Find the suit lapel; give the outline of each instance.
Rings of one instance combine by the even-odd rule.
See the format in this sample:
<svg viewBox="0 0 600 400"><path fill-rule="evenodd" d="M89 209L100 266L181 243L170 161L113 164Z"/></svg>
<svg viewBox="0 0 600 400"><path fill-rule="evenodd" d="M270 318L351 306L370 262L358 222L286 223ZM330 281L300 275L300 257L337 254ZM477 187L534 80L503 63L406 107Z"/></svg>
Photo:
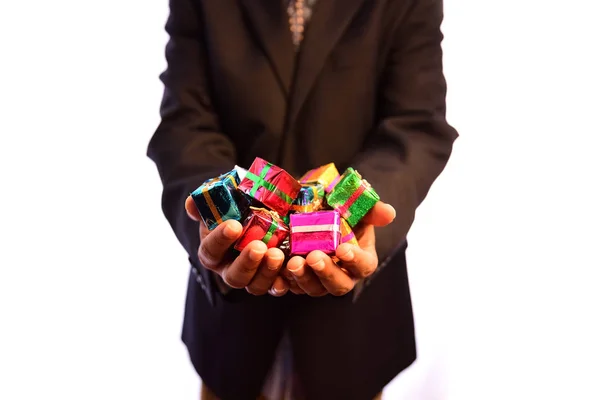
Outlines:
<svg viewBox="0 0 600 400"><path fill-rule="evenodd" d="M281 0L240 0L249 21L250 28L257 37L265 52L284 92L289 94L293 79L295 56L295 51L291 36L287 13L285 9L285 3Z"/></svg>
<svg viewBox="0 0 600 400"><path fill-rule="evenodd" d="M288 126L293 126L298 115L328 56L342 35L365 0L318 0L306 30L298 60L297 73L294 83L294 88L289 111ZM257 0L249 0L259 3Z"/></svg>

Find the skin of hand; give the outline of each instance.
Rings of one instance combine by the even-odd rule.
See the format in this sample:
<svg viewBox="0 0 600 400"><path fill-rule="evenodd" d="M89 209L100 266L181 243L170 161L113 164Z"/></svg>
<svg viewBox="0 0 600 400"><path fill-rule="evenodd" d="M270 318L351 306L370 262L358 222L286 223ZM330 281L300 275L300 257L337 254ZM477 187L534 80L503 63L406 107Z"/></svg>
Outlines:
<svg viewBox="0 0 600 400"><path fill-rule="evenodd" d="M229 255L229 249L235 243L242 233L242 226L238 221L230 220L223 222L210 232L201 219L192 197L187 197L185 207L188 216L199 224L201 242L198 252L198 257L203 266L219 274L225 283L234 288L244 288L253 295L263 295L267 293L277 297L285 295L290 287L289 283L281 276L280 271L283 265L285 258L284 254L280 249L274 248L267 249L266 244L258 240L253 241L244 248L238 257L231 259Z"/></svg>
<svg viewBox="0 0 600 400"><path fill-rule="evenodd" d="M250 293L256 295L270 294L274 296L284 296L289 290L296 294L307 294L313 297L318 297L330 294L337 296L345 295L352 290L358 280L370 276L375 270L378 264L378 259L375 248L375 227L386 226L394 220L396 212L392 206L379 201L354 229L359 246L344 243L336 249L336 260L320 251L313 251L305 257L295 256L288 261L286 268L282 268L285 258L282 250L274 248L268 249L264 243L258 240L251 242L233 262L227 259L228 250L241 235L242 227L240 223L232 220L226 221L210 232L201 219L192 199L188 197L185 204L186 211L191 219L200 222L201 245L198 251L199 260L207 268L219 274L226 284L234 288L245 288Z"/></svg>
<svg viewBox="0 0 600 400"><path fill-rule="evenodd" d="M345 295L353 289L358 280L370 276L378 266L378 259L375 247L375 227L382 227L391 223L396 215L395 209L390 205L379 201L353 230L360 246L345 243L338 246L335 255L339 261L335 260L321 251L313 251L304 258L299 256L292 257L288 262L286 267L281 274L290 282L290 290L296 294L307 294L313 297L318 297L330 294L337 296Z"/></svg>

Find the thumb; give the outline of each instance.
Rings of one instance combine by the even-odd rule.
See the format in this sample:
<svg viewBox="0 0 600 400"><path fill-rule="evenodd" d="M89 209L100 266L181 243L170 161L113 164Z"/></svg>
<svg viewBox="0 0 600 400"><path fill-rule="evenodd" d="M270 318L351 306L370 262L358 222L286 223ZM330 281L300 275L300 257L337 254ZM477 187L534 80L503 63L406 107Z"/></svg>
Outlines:
<svg viewBox="0 0 600 400"><path fill-rule="evenodd" d="M379 201L375 205L360 222L360 224L373 225L377 227L381 227L385 226L389 224L395 219L396 215L396 211L392 205Z"/></svg>
<svg viewBox="0 0 600 400"><path fill-rule="evenodd" d="M192 220L196 221L200 221L201 218L196 206L191 196L187 196L185 203L185 208L188 215Z"/></svg>

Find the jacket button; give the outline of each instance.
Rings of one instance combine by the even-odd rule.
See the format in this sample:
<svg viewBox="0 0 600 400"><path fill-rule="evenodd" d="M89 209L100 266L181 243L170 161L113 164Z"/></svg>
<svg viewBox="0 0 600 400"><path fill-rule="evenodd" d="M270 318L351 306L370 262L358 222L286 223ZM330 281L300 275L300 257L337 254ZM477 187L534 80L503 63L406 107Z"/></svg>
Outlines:
<svg viewBox="0 0 600 400"><path fill-rule="evenodd" d="M195 276L195 279L197 283L201 285L202 290L206 292L207 290L207 288L203 281L203 278L201 274L200 275L198 271L196 268L192 268L192 271Z"/></svg>
<svg viewBox="0 0 600 400"><path fill-rule="evenodd" d="M196 282L200 285L203 291L206 291L207 289L203 281L203 279L201 275L199 273L196 278Z"/></svg>

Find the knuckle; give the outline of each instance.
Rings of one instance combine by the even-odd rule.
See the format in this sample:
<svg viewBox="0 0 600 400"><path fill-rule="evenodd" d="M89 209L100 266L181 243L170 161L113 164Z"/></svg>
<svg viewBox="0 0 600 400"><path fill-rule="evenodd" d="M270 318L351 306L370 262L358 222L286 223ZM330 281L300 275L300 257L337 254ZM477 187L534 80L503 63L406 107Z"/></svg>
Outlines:
<svg viewBox="0 0 600 400"><path fill-rule="evenodd" d="M219 264L219 261L212 250L211 247L205 244L207 242L203 242L200 247L198 252L198 256L200 260L206 268L213 269Z"/></svg>
<svg viewBox="0 0 600 400"><path fill-rule="evenodd" d="M366 268L359 270L359 274L358 272L359 278L365 278L371 275L373 271L369 268Z"/></svg>
<svg viewBox="0 0 600 400"><path fill-rule="evenodd" d="M229 274L223 274L222 278L227 285L233 288L238 289L244 288L246 285L245 283L241 281L238 277L232 276Z"/></svg>
<svg viewBox="0 0 600 400"><path fill-rule="evenodd" d="M363 264L362 268L359 269L359 274L360 278L365 278L373 274L373 273L377 267L377 263L376 260L370 259L368 261Z"/></svg>
<svg viewBox="0 0 600 400"><path fill-rule="evenodd" d="M330 271L322 273L319 276L320 279L329 282L334 280L334 275L333 271Z"/></svg>
<svg viewBox="0 0 600 400"><path fill-rule="evenodd" d="M280 267L282 266L278 265L276 269L270 269L269 267L268 260L264 259L257 267L259 272L258 273L263 276L266 277L270 278L279 275Z"/></svg>
<svg viewBox="0 0 600 400"><path fill-rule="evenodd" d="M247 292L253 295L258 296L263 295L267 293L267 290L263 288L259 288L254 286L247 286L246 289Z"/></svg>
<svg viewBox="0 0 600 400"><path fill-rule="evenodd" d="M231 241L227 239L221 231L220 234L215 235L214 240L215 244L220 247L223 248L228 248L231 243Z"/></svg>
<svg viewBox="0 0 600 400"><path fill-rule="evenodd" d="M240 263L236 268L239 272L241 274L247 276L252 276L256 273L258 266L248 263Z"/></svg>
<svg viewBox="0 0 600 400"><path fill-rule="evenodd" d="M281 271L281 275L282 275L284 279L291 283L294 283L295 285L295 281L293 275L286 269L282 269Z"/></svg>
<svg viewBox="0 0 600 400"><path fill-rule="evenodd" d="M349 288L345 286L341 286L334 289L332 293L335 296L343 296L350 292L351 288Z"/></svg>
<svg viewBox="0 0 600 400"><path fill-rule="evenodd" d="M212 262L207 258L203 252L204 251L199 250L198 253L198 258L201 264L206 268L210 270L214 270L216 268L216 264Z"/></svg>
<svg viewBox="0 0 600 400"><path fill-rule="evenodd" d="M367 269L366 270L366 276L364 277L367 277L373 274L376 270L378 266L378 261L375 259L373 259L368 265Z"/></svg>
<svg viewBox="0 0 600 400"><path fill-rule="evenodd" d="M295 277L296 282L301 285L307 285L311 283L311 278L309 275L305 274L304 275Z"/></svg>
<svg viewBox="0 0 600 400"><path fill-rule="evenodd" d="M313 297L322 297L326 295L328 293L326 289L322 289L324 290L320 290L309 293L310 296Z"/></svg>

